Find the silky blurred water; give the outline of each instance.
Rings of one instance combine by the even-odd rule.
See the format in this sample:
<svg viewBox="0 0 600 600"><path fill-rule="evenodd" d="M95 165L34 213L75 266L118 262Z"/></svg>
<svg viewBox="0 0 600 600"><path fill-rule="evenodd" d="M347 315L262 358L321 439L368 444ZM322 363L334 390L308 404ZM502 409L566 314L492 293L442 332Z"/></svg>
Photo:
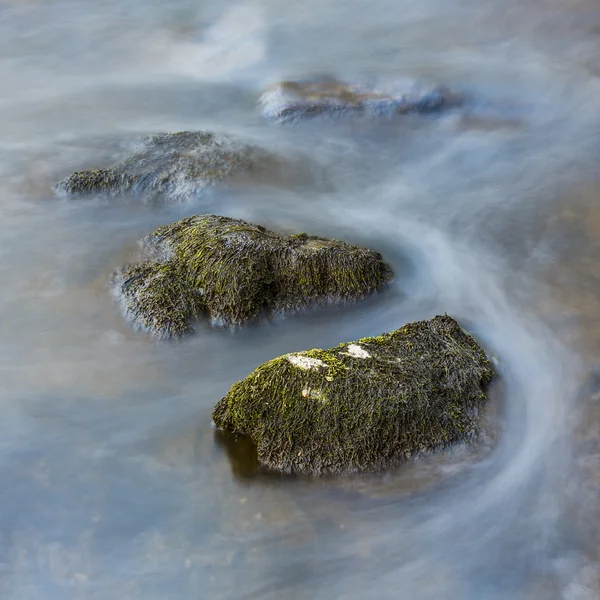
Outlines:
<svg viewBox="0 0 600 600"><path fill-rule="evenodd" d="M10 599L332 599L597 600L600 596L600 301L600 103L600 8L596 2L438 0L361 2L357 0L212 2L0 0L0 597ZM213 431L211 409L233 384L265 360L289 351L331 346L446 312L467 325L499 362L502 380L492 389L483 437L477 444L426 457L384 475L316 479L275 477L256 473L247 447ZM108 292L112 270L137 255L136 241L157 226L204 211L247 219L283 231L307 231L367 245L382 252L398 274L390 290L355 306L309 312L231 332L200 325L197 334L181 343L159 343L128 329ZM104 166L122 157L136 138L154 132L200 129L226 133L276 152L291 165L288 173L217 186L184 204L148 204L139 199L57 198L51 186L76 169ZM404 81L446 85L469 98L465 109L436 117L318 119L284 127L262 121L257 102L264 87L282 78L326 75L391 85Z"/></svg>

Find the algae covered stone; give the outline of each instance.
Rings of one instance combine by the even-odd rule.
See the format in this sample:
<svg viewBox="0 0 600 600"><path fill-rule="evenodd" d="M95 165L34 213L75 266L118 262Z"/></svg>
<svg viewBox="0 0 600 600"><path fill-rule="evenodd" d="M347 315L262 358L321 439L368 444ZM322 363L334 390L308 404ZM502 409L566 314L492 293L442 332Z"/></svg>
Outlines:
<svg viewBox="0 0 600 600"><path fill-rule="evenodd" d="M140 140L129 157L111 167L75 172L56 186L58 192L71 195L141 193L150 198L160 196L175 200L185 200L205 188L235 173L250 170L260 164L273 159L267 152L253 146L241 143L231 138L206 132L156 133Z"/></svg>
<svg viewBox="0 0 600 600"><path fill-rule="evenodd" d="M263 116L277 122L293 121L301 118L323 114L358 113L384 114L425 113L433 113L462 104L462 97L444 87L424 88L407 84L403 86L388 86L386 90L355 83L346 83L330 78L320 80L308 81L283 81L271 87L264 92L260 100Z"/></svg>
<svg viewBox="0 0 600 600"><path fill-rule="evenodd" d="M330 350L314 350L288 354L264 363L245 379L235 384L214 409L213 418L217 427L251 438L256 444L259 462L266 467L283 473L334 474L378 470L405 460L416 454L437 449L472 436L477 430L478 410L486 400L485 389L494 376L494 369L481 346L450 316L438 316L430 320L411 323L393 332L340 345Z"/></svg>
<svg viewBox="0 0 600 600"><path fill-rule="evenodd" d="M218 324L235 326L254 320L265 311L294 311L316 303L322 304L357 300L384 287L393 275L391 269L377 252L340 241L300 234L287 236L241 220L211 215L200 215L186 218L170 225L161 227L142 241L147 261L127 266L117 272L113 279L115 294L123 305L127 319L136 327L149 331L160 337L180 336L193 331L193 323L205 315Z"/></svg>

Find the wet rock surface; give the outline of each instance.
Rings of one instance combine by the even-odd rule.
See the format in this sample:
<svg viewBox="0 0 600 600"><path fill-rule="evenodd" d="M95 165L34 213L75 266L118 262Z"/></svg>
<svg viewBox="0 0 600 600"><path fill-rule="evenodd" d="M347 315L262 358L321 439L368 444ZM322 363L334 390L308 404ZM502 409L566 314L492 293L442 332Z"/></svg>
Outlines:
<svg viewBox="0 0 600 600"><path fill-rule="evenodd" d="M237 173L250 171L274 159L268 152L228 137L207 132L156 133L142 139L129 157L110 167L76 172L56 185L57 193L68 195L116 195L127 193L142 195L147 199L160 198L176 201L189 199L203 189Z"/></svg>
<svg viewBox="0 0 600 600"><path fill-rule="evenodd" d="M266 90L261 97L260 102L263 116L271 121L282 122L295 121L305 117L327 114L342 114L363 113L393 115L410 113L430 114L461 105L463 101L462 96L442 87L419 89L412 85L406 86L401 90L382 91L356 83L348 83L332 79L312 81L283 81Z"/></svg>
<svg viewBox="0 0 600 600"><path fill-rule="evenodd" d="M245 221L212 215L200 215L186 218L173 224L161 227L142 241L147 261L122 267L113 277L114 293L119 300L130 323L161 338L176 337L192 332L194 322L205 316L217 324L235 326L255 320L265 311L295 311L313 304L326 304L354 301L383 288L392 276L392 272L379 253L340 241L300 234L285 236Z"/></svg>
<svg viewBox="0 0 600 600"><path fill-rule="evenodd" d="M477 432L478 410L486 400L485 391L495 372L483 349L452 317L438 316L431 320L411 323L391 333L342 344L330 350L317 349L284 355L263 364L245 379L235 384L214 409L213 418L217 427L252 438L257 447L258 460L265 467L284 473L337 474L379 470L406 460L416 454L431 451L473 436Z"/></svg>

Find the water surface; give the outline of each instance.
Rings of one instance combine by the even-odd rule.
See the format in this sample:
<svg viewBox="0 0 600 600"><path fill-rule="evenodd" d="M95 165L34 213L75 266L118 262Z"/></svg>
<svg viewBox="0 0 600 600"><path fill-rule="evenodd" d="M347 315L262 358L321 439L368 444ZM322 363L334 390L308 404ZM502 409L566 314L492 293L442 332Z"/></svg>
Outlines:
<svg viewBox="0 0 600 600"><path fill-rule="evenodd" d="M600 188L597 181L600 152L600 11L595 2L435 0L366 3L355 0L214 2L0 1L0 362L2 387L0 395L0 591L4 599L338 599L593 600L600 597L600 419L598 359L600 352ZM263 361L286 352L334 345L447 311L471 328L500 364L502 380L489 401L486 435L478 444L427 457L386 474L339 479L294 479L252 474L246 449L213 431L210 410L232 385ZM381 250L398 274L390 290L359 305L337 310L318 310L232 332L200 326L196 335L180 343L159 343L126 327L107 290L113 268L136 255L136 240L162 224L205 211L243 218L283 231L303 231L341 238ZM188 203L160 205L92 198L73 200L55 197L51 185L76 169L103 166L124 156L130 143L149 132L201 129L227 133L270 149L298 166L283 179L217 187ZM471 98L467 111L434 118L316 120L288 128L262 122L256 103L263 87L282 78L322 74L387 83L407 80L448 85Z"/></svg>

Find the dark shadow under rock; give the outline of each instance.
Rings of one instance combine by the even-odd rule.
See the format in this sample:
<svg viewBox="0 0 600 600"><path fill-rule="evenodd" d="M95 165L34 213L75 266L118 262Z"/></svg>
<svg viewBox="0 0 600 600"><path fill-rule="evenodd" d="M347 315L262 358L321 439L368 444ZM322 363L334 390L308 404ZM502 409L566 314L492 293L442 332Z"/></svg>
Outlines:
<svg viewBox="0 0 600 600"><path fill-rule="evenodd" d="M205 316L218 324L235 326L256 320L264 311L290 312L313 305L355 301L383 288L392 277L392 270L377 252L340 241L301 234L286 236L244 221L213 215L199 215L162 227L141 241L148 260L121 268L113 277L114 291L123 306L126 317L134 326L164 338L181 336L192 331L194 322Z"/></svg>
<svg viewBox="0 0 600 600"><path fill-rule="evenodd" d="M232 475L236 478L243 479L255 477L261 474L260 467L257 457L256 448L251 439L246 436L238 436L222 429L214 429L214 440L217 446L224 450L231 468Z"/></svg>
<svg viewBox="0 0 600 600"><path fill-rule="evenodd" d="M264 466L283 473L335 474L380 470L408 459L415 454L431 451L471 437L478 431L478 413L486 398L486 388L495 375L494 367L476 341L454 320L447 316L438 316L431 320L411 323L391 333L340 345L330 350L314 350L288 354L264 363L245 379L235 384L214 409L213 418L217 426L233 433L250 437L257 446L258 460Z"/></svg>
<svg viewBox="0 0 600 600"><path fill-rule="evenodd" d="M325 114L341 114L363 113L379 115L387 115L413 113L424 114L434 113L461 105L464 98L444 87L436 87L425 89L419 89L412 85L401 91L395 90L380 90L358 84L341 82L334 79L311 81L283 81L273 86L262 94L260 101L263 117L278 122L294 121L302 118Z"/></svg>
<svg viewBox="0 0 600 600"><path fill-rule="evenodd" d="M108 168L92 169L76 172L57 184L56 188L59 193L69 195L89 195L93 194L114 195L129 193L136 195L143 194L147 200L159 197L174 201L187 200L203 189L237 173L242 173L264 168L277 161L276 157L265 150L239 142L229 137L205 132L156 133L140 140L133 152L128 158Z"/></svg>

